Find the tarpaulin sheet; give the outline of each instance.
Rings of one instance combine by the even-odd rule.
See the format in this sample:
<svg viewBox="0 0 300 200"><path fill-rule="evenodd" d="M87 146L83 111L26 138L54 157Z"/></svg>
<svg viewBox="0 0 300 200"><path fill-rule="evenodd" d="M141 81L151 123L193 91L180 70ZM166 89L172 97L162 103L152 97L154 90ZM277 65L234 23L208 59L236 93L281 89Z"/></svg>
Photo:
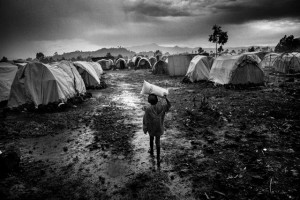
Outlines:
<svg viewBox="0 0 300 200"><path fill-rule="evenodd" d="M213 63L213 58L211 58L206 56L196 55L191 61L187 72L186 75L190 80L192 82L203 80L208 80L211 67Z"/></svg>
<svg viewBox="0 0 300 200"><path fill-rule="evenodd" d="M15 65L8 63L4 62L0 62L0 102L8 100L12 84L18 69L19 68Z"/></svg>

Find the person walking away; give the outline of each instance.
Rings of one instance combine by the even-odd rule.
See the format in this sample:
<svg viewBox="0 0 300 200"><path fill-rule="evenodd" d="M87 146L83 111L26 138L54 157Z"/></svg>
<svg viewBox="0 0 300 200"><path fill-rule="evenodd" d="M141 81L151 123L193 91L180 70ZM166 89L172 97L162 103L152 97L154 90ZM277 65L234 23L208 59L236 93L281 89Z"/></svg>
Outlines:
<svg viewBox="0 0 300 200"><path fill-rule="evenodd" d="M148 102L151 104L145 109L145 113L143 117L143 130L145 134L149 133L150 139L150 147L149 152L153 157L153 142L155 138L155 142L157 153L157 163L159 167L160 165L160 136L163 135L164 131L164 123L165 113L169 111L171 105L166 95L164 95L164 99L166 100L166 104L162 104L161 102L158 102L158 97L154 94L149 94L148 98Z"/></svg>

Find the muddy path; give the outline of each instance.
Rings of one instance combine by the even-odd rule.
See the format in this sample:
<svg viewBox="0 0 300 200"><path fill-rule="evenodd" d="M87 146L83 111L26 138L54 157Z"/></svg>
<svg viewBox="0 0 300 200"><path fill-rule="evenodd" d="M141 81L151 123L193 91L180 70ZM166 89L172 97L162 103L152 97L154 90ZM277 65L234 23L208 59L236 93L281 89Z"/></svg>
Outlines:
<svg viewBox="0 0 300 200"><path fill-rule="evenodd" d="M49 135L49 129L54 129L56 125L52 126L45 125L54 120L69 120L70 115L64 116L64 113L54 114L46 114L41 124L33 119L40 116L33 114L12 115L8 117L9 132L13 130L19 137L5 140L5 143L12 143L20 148L22 155L21 172L13 175L14 181L4 182L3 192L5 196L12 199L33 198L45 198L52 197L60 199L105 199L109 198L116 199L122 199L128 183L137 176L149 175L156 176L163 185L161 191L165 196L178 197L185 194L188 190L181 180L172 176L173 181L166 184L164 180L169 180L168 175L172 168L169 162L163 162L159 169L155 159L148 154L149 144L148 136L142 132L142 122L143 112L142 108L148 104L146 98L139 94L143 81L150 73L144 70L138 71L111 72L105 75L108 88L101 90L92 90L93 98L77 109L82 110L71 114L72 117L76 116L71 125L64 125L62 129ZM20 123L20 129L25 128L26 132L21 130L17 133L12 125L14 121ZM166 140L172 142L172 133L162 139L162 143ZM173 118L171 113L165 120L169 121ZM176 134L177 128L168 131ZM32 127L25 127L26 123L31 123ZM168 156L162 153L162 159ZM158 177L157 173L165 173ZM43 135L43 129L47 129ZM4 147L4 142L0 145Z"/></svg>
<svg viewBox="0 0 300 200"><path fill-rule="evenodd" d="M17 113L10 113L6 119L0 123L0 149L11 143L21 148L22 156L20 170L12 172L8 177L0 180L0 199L299 199L300 163L300 82L291 83L281 87L258 87L238 90L215 86L206 82L191 84L181 84L182 77L174 78L162 75L158 76L152 75L148 70L126 71L110 71L104 76L109 88L101 90L92 90L93 97L75 108L60 112L39 114L27 112ZM148 138L142 131L143 107L147 105L147 97L139 94L144 80L169 89L172 107L165 120L165 134L161 137L162 159L161 168L157 167L156 160L147 153L149 147Z"/></svg>

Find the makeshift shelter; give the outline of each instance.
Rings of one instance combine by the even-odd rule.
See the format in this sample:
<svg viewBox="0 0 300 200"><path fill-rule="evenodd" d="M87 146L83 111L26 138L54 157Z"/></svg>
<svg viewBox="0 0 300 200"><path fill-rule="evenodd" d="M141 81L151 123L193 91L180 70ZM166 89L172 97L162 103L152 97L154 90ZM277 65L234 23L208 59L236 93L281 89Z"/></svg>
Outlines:
<svg viewBox="0 0 300 200"><path fill-rule="evenodd" d="M120 58L116 61L116 65L115 63L117 69L123 69L127 68L127 65L125 59L121 58Z"/></svg>
<svg viewBox="0 0 300 200"><path fill-rule="evenodd" d="M141 58L138 63L135 69L151 69L151 64L147 58Z"/></svg>
<svg viewBox="0 0 300 200"><path fill-rule="evenodd" d="M113 64L112 60L100 59L102 60L98 60L97 63L99 63L101 66L103 70L111 70Z"/></svg>
<svg viewBox="0 0 300 200"><path fill-rule="evenodd" d="M81 76L76 68L73 64L72 62L68 61L62 61L55 63L54 63L50 65L56 66L62 69L73 81L72 87L73 87L77 94L82 94L86 93L86 88L83 80Z"/></svg>
<svg viewBox="0 0 300 200"><path fill-rule="evenodd" d="M300 72L300 53L286 53L277 57L274 62L274 70L278 72L289 74L298 73Z"/></svg>
<svg viewBox="0 0 300 200"><path fill-rule="evenodd" d="M268 53L268 55L267 53L259 64L259 66L263 69L269 69L273 68L275 60L276 60L279 55L280 57L280 54L276 53Z"/></svg>
<svg viewBox="0 0 300 200"><path fill-rule="evenodd" d="M103 70L101 66L98 62L88 62L94 69L96 72L99 78L100 80L101 78L102 73L103 75Z"/></svg>
<svg viewBox="0 0 300 200"><path fill-rule="evenodd" d="M134 60L134 64L137 68L137 66L139 62L142 57L141 56L137 56Z"/></svg>
<svg viewBox="0 0 300 200"><path fill-rule="evenodd" d="M267 52L260 51L257 51L253 52L245 52L242 54L251 55L255 55L260 59L258 61L260 62L264 57L267 53Z"/></svg>
<svg viewBox="0 0 300 200"><path fill-rule="evenodd" d="M32 63L28 63L26 66L19 68L14 80L12 84L11 90L8 102L8 107L17 107L27 103L34 103L35 107L37 107L42 104L43 105L47 105L48 103L59 102L64 102L68 99L76 95L75 89L72 87L73 81L66 72L59 67L41 63L36 62Z"/></svg>
<svg viewBox="0 0 300 200"><path fill-rule="evenodd" d="M7 62L0 62L0 102L8 100L11 89L11 84L12 86L13 81L18 70L18 66L12 64Z"/></svg>
<svg viewBox="0 0 300 200"><path fill-rule="evenodd" d="M131 58L131 60L134 64L137 58L137 56L135 56Z"/></svg>
<svg viewBox="0 0 300 200"><path fill-rule="evenodd" d="M154 57L150 57L152 58L149 58L149 60L151 64L152 68L154 65L157 61L158 60Z"/></svg>
<svg viewBox="0 0 300 200"><path fill-rule="evenodd" d="M188 69L186 75L187 78L192 82L203 80L208 80L209 78L210 69L211 69L214 59L211 57L196 55L191 61Z"/></svg>
<svg viewBox="0 0 300 200"><path fill-rule="evenodd" d="M182 76L186 75L190 62L192 59L194 55L190 55L186 54L188 55L174 55L168 56L168 62L167 60L168 66L168 74L171 76Z"/></svg>
<svg viewBox="0 0 300 200"><path fill-rule="evenodd" d="M264 74L261 68L259 67L257 62L252 56L241 54L242 55L230 56L220 56L214 60L214 62L210 71L209 78L210 81L220 84L246 84L251 83L258 84L263 83L264 79Z"/></svg>
<svg viewBox="0 0 300 200"><path fill-rule="evenodd" d="M158 61L154 64L154 65L152 69L152 73L155 74L168 74L168 64L164 61L160 60Z"/></svg>
<svg viewBox="0 0 300 200"><path fill-rule="evenodd" d="M76 67L83 80L87 89L89 87L94 87L99 85L100 84L100 80L98 74L97 76L97 72L94 69L88 62L81 61L77 61L73 63Z"/></svg>

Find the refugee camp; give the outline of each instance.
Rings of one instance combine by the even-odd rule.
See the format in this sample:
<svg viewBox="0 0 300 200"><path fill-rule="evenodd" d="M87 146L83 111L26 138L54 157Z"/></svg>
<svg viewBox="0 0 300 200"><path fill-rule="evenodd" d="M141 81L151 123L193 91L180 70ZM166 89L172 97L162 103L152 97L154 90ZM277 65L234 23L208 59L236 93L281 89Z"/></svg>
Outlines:
<svg viewBox="0 0 300 200"><path fill-rule="evenodd" d="M140 0L88 1L73 0L29 1L3 0L1 4L0 65L0 200L7 200L226 200L258 199L275 200L298 200L300 196L300 18L299 10L300 2L295 0L268 1L236 0L197 1L193 0L162 0L148 1Z"/></svg>

